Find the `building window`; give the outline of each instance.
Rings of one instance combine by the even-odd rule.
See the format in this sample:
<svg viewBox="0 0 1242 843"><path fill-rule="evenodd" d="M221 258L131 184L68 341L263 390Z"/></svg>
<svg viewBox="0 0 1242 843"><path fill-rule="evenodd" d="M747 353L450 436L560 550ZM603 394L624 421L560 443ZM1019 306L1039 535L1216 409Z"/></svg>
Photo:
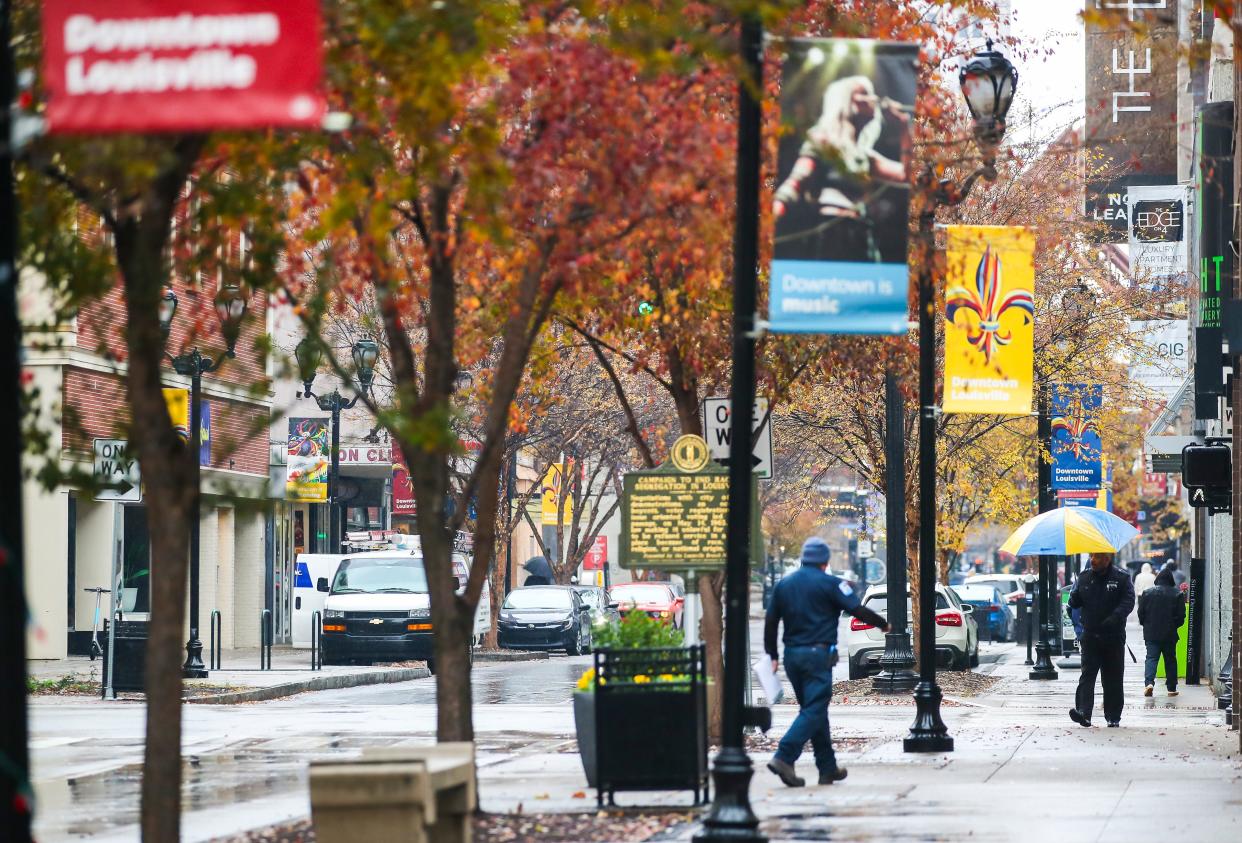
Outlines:
<svg viewBox="0 0 1242 843"><path fill-rule="evenodd" d="M122 608L128 611L143 613L150 612L150 584L151 558L147 508L140 505L124 505L123 510Z"/></svg>

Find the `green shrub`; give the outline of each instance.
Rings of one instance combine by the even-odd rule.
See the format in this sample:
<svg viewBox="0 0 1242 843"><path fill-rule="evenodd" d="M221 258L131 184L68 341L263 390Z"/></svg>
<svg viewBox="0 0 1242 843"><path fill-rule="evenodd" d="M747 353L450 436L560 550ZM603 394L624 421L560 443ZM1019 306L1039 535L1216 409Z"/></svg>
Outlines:
<svg viewBox="0 0 1242 843"><path fill-rule="evenodd" d="M636 611L629 611L620 622L613 622L594 633L593 645L599 648L625 649L660 648L672 648L684 646L684 633L680 630L674 629L670 623L651 617L646 612Z"/></svg>

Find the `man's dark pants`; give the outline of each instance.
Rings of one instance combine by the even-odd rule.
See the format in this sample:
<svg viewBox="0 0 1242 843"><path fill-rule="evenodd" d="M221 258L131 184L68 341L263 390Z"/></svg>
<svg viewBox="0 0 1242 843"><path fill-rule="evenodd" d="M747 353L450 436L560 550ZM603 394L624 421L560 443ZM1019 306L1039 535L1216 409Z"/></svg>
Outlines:
<svg viewBox="0 0 1242 843"><path fill-rule="evenodd" d="M1146 648L1145 671L1145 685L1150 686L1155 684L1157 668L1159 659L1163 657L1166 674L1166 687L1170 692L1177 689L1178 666L1176 649L1177 645L1177 639L1167 641L1145 641Z"/></svg>
<svg viewBox="0 0 1242 843"><path fill-rule="evenodd" d="M1095 686L1097 674L1101 676L1103 691L1103 708L1106 721L1119 721L1124 705L1123 686L1125 643L1124 637L1086 635L1081 642L1081 672L1076 694L1076 707L1085 717L1090 718L1094 707Z"/></svg>
<svg viewBox="0 0 1242 843"><path fill-rule="evenodd" d="M792 765L796 762L808 740L812 746L818 770L821 774L834 772L837 768L835 756L831 743L828 710L832 687L831 653L827 647L787 647L784 652L785 672L792 686L800 706L800 712L778 745L775 757Z"/></svg>

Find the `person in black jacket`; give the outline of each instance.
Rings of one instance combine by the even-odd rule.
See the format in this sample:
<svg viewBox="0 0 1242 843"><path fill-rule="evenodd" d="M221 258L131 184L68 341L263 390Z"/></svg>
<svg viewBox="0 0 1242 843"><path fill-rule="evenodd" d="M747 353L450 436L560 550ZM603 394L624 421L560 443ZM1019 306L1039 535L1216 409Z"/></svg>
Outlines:
<svg viewBox="0 0 1242 843"><path fill-rule="evenodd" d="M1166 686L1169 696L1176 696L1178 671L1176 650L1179 629L1186 618L1186 605L1183 593L1176 587L1172 566L1166 565L1157 576L1153 587L1144 592L1138 603L1138 618L1143 627L1146 650L1144 695L1150 698L1153 694L1158 661L1164 659Z"/></svg>
<svg viewBox="0 0 1242 843"><path fill-rule="evenodd" d="M1105 719L1109 727L1119 726L1124 700L1123 684L1126 621L1135 604L1134 586L1130 576L1112 564L1114 555L1106 553L1092 553L1090 569L1081 573L1069 598L1069 607L1080 609L1083 632L1081 639L1081 672L1076 694L1076 706L1069 711L1070 719L1089 728L1094 704L1096 675L1101 673Z"/></svg>

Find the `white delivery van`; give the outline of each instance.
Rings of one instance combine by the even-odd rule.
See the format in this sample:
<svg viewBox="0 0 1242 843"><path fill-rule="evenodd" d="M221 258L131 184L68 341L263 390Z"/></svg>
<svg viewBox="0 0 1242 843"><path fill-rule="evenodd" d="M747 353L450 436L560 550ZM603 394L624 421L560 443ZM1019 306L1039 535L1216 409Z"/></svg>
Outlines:
<svg viewBox="0 0 1242 843"><path fill-rule="evenodd" d="M416 545L411 547L331 556L338 562L330 574L319 574L314 579L314 587L321 599L322 631L320 642L324 664L361 662L433 659L433 633L426 573L421 552ZM490 589L485 585L475 617L472 643L478 643L489 630L491 616ZM469 557L456 552L453 557L454 573L463 589L469 569ZM314 601L303 600L303 607L314 606Z"/></svg>

